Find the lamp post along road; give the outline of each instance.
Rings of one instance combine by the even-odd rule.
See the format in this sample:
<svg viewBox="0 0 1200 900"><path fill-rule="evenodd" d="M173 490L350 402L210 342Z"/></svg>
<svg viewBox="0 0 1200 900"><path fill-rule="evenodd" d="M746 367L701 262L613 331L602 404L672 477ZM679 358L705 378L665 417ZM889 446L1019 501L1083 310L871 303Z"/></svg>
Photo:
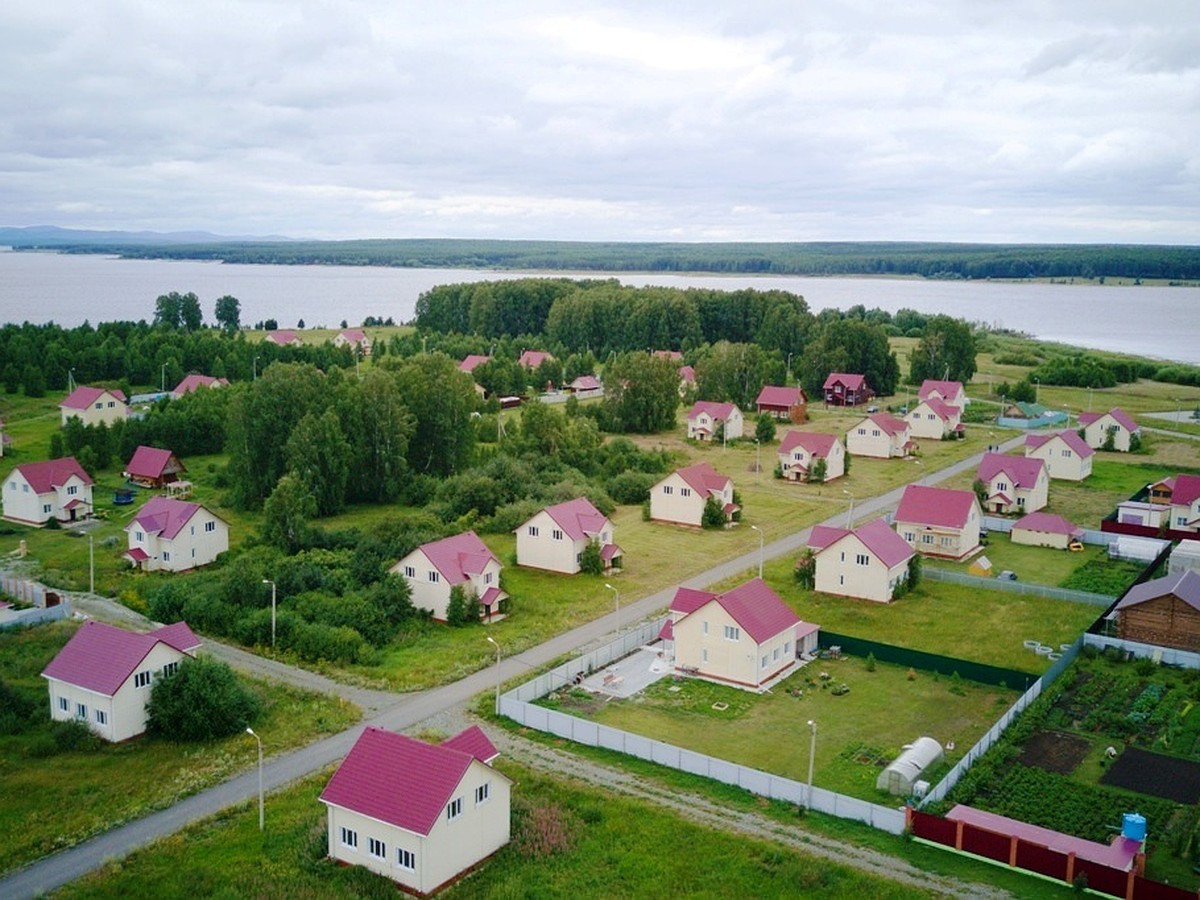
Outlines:
<svg viewBox="0 0 1200 900"><path fill-rule="evenodd" d="M757 525L751 525L751 529L759 534L759 545L758 576L761 580L763 576L764 556L764 533Z"/></svg>
<svg viewBox="0 0 1200 900"><path fill-rule="evenodd" d="M261 739L249 726L245 732L255 738L258 746L258 782L259 804L259 823L260 831L265 830L265 815L263 781L263 747Z"/></svg>
<svg viewBox="0 0 1200 900"><path fill-rule="evenodd" d="M272 580L263 578L262 583L271 585L271 640L272 650L276 645L276 583Z"/></svg>
<svg viewBox="0 0 1200 900"><path fill-rule="evenodd" d="M815 749L817 733L817 724L814 719L807 722L811 729L810 755L808 769L808 774L806 796L806 809L811 809L815 755Z"/></svg>
<svg viewBox="0 0 1200 900"><path fill-rule="evenodd" d="M89 593L95 595L94 570L94 535L88 534L89 550Z"/></svg>
<svg viewBox="0 0 1200 900"><path fill-rule="evenodd" d="M499 645L491 636L487 636L486 640L494 646L496 651L496 696L495 711L498 716L500 713L500 700L501 678L500 670L501 658L501 649Z"/></svg>

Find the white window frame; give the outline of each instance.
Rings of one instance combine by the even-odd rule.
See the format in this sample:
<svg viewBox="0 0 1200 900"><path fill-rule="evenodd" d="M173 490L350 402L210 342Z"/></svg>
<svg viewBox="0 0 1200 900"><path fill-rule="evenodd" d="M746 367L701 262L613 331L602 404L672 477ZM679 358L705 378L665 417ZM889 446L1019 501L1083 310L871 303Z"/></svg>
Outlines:
<svg viewBox="0 0 1200 900"><path fill-rule="evenodd" d="M740 640L740 627L729 625L724 625L724 638L729 641L736 642Z"/></svg>
<svg viewBox="0 0 1200 900"><path fill-rule="evenodd" d="M381 860L387 860L386 845L382 840L369 836L368 839L368 848L367 852L370 857Z"/></svg>
<svg viewBox="0 0 1200 900"><path fill-rule="evenodd" d="M356 831L346 826L341 826L340 831L340 842L341 846L349 849L354 852L357 852L358 846L358 836Z"/></svg>
<svg viewBox="0 0 1200 900"><path fill-rule="evenodd" d="M148 670L135 673L134 680L135 688L142 688L149 687L152 679L152 673Z"/></svg>
<svg viewBox="0 0 1200 900"><path fill-rule="evenodd" d="M416 866L416 855L411 851L404 848L396 847L396 868L410 872L415 872Z"/></svg>
<svg viewBox="0 0 1200 900"><path fill-rule="evenodd" d="M66 713L70 713L70 702L68 698L64 696L60 696L58 699L58 705L59 711Z"/></svg>
<svg viewBox="0 0 1200 900"><path fill-rule="evenodd" d="M94 712L94 716L96 723L102 726L107 726L108 722L107 711L95 707Z"/></svg>
<svg viewBox="0 0 1200 900"><path fill-rule="evenodd" d="M486 782L475 788L475 805L479 806L487 803L490 798L490 782Z"/></svg>
<svg viewBox="0 0 1200 900"><path fill-rule="evenodd" d="M446 808L447 821L454 821L462 816L463 808L463 802L461 797L457 797L450 801Z"/></svg>

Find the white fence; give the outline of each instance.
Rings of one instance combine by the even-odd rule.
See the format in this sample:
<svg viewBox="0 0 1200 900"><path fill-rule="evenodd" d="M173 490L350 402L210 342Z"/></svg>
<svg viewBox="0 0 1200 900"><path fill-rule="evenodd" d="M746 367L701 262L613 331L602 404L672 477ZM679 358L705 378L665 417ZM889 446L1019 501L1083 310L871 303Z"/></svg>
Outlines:
<svg viewBox="0 0 1200 900"><path fill-rule="evenodd" d="M1108 647L1114 647L1123 652L1127 652L1136 658L1145 658L1152 659L1161 664L1193 669L1200 669L1200 653L1140 643L1109 636L1090 634L1084 634L1084 643L1096 647L1102 651Z"/></svg>
<svg viewBox="0 0 1200 900"><path fill-rule="evenodd" d="M982 577L926 565L922 571L922 576L934 581L940 581L991 590L1024 595L1033 595L1071 602L1087 603L1107 608L1115 598L1107 595L1004 579Z"/></svg>
<svg viewBox="0 0 1200 900"><path fill-rule="evenodd" d="M602 725L557 711L534 705L530 702L554 690L573 685L578 677L605 666L655 639L665 619L660 619L621 636L614 642L568 662L501 696L500 712L523 725L589 746L600 747L742 788L757 795L810 807L819 812L861 822L893 834L901 834L906 826L903 808L886 807L814 787L810 796L807 784L688 750L677 746Z"/></svg>
<svg viewBox="0 0 1200 900"><path fill-rule="evenodd" d="M0 609L0 630L31 626L68 618L72 615L73 611L70 601L64 599L59 605L51 607L35 607L23 609Z"/></svg>

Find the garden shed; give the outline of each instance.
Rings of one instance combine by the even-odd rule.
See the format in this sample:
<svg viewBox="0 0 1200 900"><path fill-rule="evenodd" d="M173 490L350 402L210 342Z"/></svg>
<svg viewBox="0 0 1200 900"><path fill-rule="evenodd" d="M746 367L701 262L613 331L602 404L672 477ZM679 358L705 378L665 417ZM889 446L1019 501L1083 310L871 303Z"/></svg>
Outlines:
<svg viewBox="0 0 1200 900"><path fill-rule="evenodd" d="M880 773L876 785L878 790L885 791L893 795L911 795L913 786L926 772L944 759L944 755L941 744L931 737L923 736L912 744L905 747L900 755Z"/></svg>

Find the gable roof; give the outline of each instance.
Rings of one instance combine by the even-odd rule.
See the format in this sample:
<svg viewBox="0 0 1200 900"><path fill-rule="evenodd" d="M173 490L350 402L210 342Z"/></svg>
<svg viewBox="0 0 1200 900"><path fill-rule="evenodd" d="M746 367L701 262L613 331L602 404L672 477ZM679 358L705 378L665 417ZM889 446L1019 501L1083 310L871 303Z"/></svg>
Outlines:
<svg viewBox="0 0 1200 900"><path fill-rule="evenodd" d="M1013 530L1022 530L1045 533L1066 535L1070 537L1077 537L1082 535L1083 531L1068 520L1061 516L1040 511L1028 514L1014 523Z"/></svg>
<svg viewBox="0 0 1200 900"><path fill-rule="evenodd" d="M543 510L555 521L572 540L578 540L598 535L609 521L604 515L600 513L586 497L580 497L573 500L548 507Z"/></svg>
<svg viewBox="0 0 1200 900"><path fill-rule="evenodd" d="M906 486L895 516L894 521L943 527L960 528L966 526L971 510L979 504L973 491L940 488L911 484Z"/></svg>
<svg viewBox="0 0 1200 900"><path fill-rule="evenodd" d="M459 371L470 373L480 365L490 361L491 357L488 355L470 354L463 359L458 365Z"/></svg>
<svg viewBox="0 0 1200 900"><path fill-rule="evenodd" d="M481 762L490 765L492 761L499 756L498 750L478 725L473 725L458 734L442 742L441 746L468 753Z"/></svg>
<svg viewBox="0 0 1200 900"><path fill-rule="evenodd" d="M127 532L136 524L149 533L154 533L165 539L174 539L198 510L203 508L200 504L192 503L172 498L159 496L151 498L147 503L143 505L136 515L125 528Z"/></svg>
<svg viewBox="0 0 1200 900"><path fill-rule="evenodd" d="M759 643L799 624L801 620L762 579L755 578L723 594L717 595L709 602L717 602L752 639Z"/></svg>
<svg viewBox="0 0 1200 900"><path fill-rule="evenodd" d="M1079 424L1085 427L1101 419L1105 416L1110 416L1119 424L1131 433L1139 430L1138 424L1126 413L1118 407L1114 408L1104 413L1081 412L1078 417Z"/></svg>
<svg viewBox="0 0 1200 900"><path fill-rule="evenodd" d="M353 343L361 343L369 341L365 333L360 329L344 329L339 332L339 337L348 342Z"/></svg>
<svg viewBox="0 0 1200 900"><path fill-rule="evenodd" d="M865 376L861 374L856 374L831 372L825 381L823 387L828 390L839 382L846 388L852 390L860 390L865 384Z"/></svg>
<svg viewBox="0 0 1200 900"><path fill-rule="evenodd" d="M802 389L798 387L764 385L755 402L759 405L790 407L806 404L806 398Z"/></svg>
<svg viewBox="0 0 1200 900"><path fill-rule="evenodd" d="M481 574L490 561L499 564L499 560L473 530L422 545L418 548L449 583L453 585L465 582L473 575Z"/></svg>
<svg viewBox="0 0 1200 900"><path fill-rule="evenodd" d="M988 482L1001 473L1006 474L1016 487L1030 488L1037 482L1039 474L1046 468L1044 460L1034 457L1017 456L995 453L985 453L977 471L977 477L984 482Z"/></svg>
<svg viewBox="0 0 1200 900"><path fill-rule="evenodd" d="M879 412L866 417L865 421L869 421L873 423L883 431L891 436L899 436L909 431L910 425L905 421L897 418L887 413Z"/></svg>
<svg viewBox="0 0 1200 900"><path fill-rule="evenodd" d="M1157 578L1132 587L1114 608L1118 610L1172 594L1196 610L1200 612L1200 573L1189 569L1180 574Z"/></svg>
<svg viewBox="0 0 1200 900"><path fill-rule="evenodd" d="M943 421L947 421L952 418L960 415L961 411L959 407L953 405L935 396L932 396L921 400L917 407L918 408L923 405L927 408Z"/></svg>
<svg viewBox="0 0 1200 900"><path fill-rule="evenodd" d="M1179 474L1172 479L1173 483L1171 487L1171 503L1175 505L1190 506L1195 500L1200 499L1200 475Z"/></svg>
<svg viewBox="0 0 1200 900"><path fill-rule="evenodd" d="M682 353L677 350L654 350L652 355L657 358L666 359L672 361L682 361Z"/></svg>
<svg viewBox="0 0 1200 900"><path fill-rule="evenodd" d="M829 434L798 431L788 431L784 436L777 453L784 454L789 454L796 448L802 448L815 457L822 458L827 458L835 445L839 440L838 436Z"/></svg>
<svg viewBox="0 0 1200 900"><path fill-rule="evenodd" d="M601 382L593 375L588 374L579 376L571 382L570 387L576 391L595 390L602 387Z"/></svg>
<svg viewBox="0 0 1200 900"><path fill-rule="evenodd" d="M677 469L675 473L680 477L701 496L706 497L712 493L720 493L731 480L728 476L720 474L709 463L704 462Z"/></svg>
<svg viewBox="0 0 1200 900"><path fill-rule="evenodd" d="M678 372L681 381L688 383L695 383L696 377L694 367L689 365L684 365L679 367Z"/></svg>
<svg viewBox="0 0 1200 900"><path fill-rule="evenodd" d="M855 535L868 550L876 555L888 569L914 556L915 552L907 542L888 526L886 520L879 518L859 527L853 531L834 527L817 525L812 529L809 545L818 555L848 535Z"/></svg>
<svg viewBox="0 0 1200 900"><path fill-rule="evenodd" d="M181 652L192 653L201 643L184 621L144 634L139 634L89 619L72 637L42 672L43 677L56 679L111 697L137 668L154 647L161 641Z"/></svg>
<svg viewBox="0 0 1200 900"><path fill-rule="evenodd" d="M175 455L169 450L140 445L136 449L125 470L128 475L133 476L152 478L159 478ZM182 468L182 463L176 459L176 463Z"/></svg>
<svg viewBox="0 0 1200 900"><path fill-rule="evenodd" d="M59 404L60 408L84 410L92 406L96 400L106 393L111 394L114 398L122 403L126 402L126 397L120 389L110 389L88 386L79 386Z"/></svg>
<svg viewBox="0 0 1200 900"><path fill-rule="evenodd" d="M207 388L229 386L229 381L224 378L216 378L206 375L193 373L188 375L175 387L171 393L178 396L182 396L203 387Z"/></svg>
<svg viewBox="0 0 1200 900"><path fill-rule="evenodd" d="M550 352L538 350L524 350L521 355L518 362L523 367L536 369L544 362L551 360L554 358Z"/></svg>
<svg viewBox="0 0 1200 900"><path fill-rule="evenodd" d="M693 612L714 598L717 594L707 591L684 587L678 587L669 608L671 612L676 612L686 615Z"/></svg>
<svg viewBox="0 0 1200 900"><path fill-rule="evenodd" d="M1096 453L1075 430L1065 430L1060 432L1047 434L1027 434L1025 438L1025 445L1027 450L1039 448L1056 438L1060 439L1081 458L1088 458Z"/></svg>
<svg viewBox="0 0 1200 900"><path fill-rule="evenodd" d="M960 392L964 392L963 384L959 381L925 379L919 389L917 397L921 400L927 400L934 395L938 395L944 400L957 396Z"/></svg>
<svg viewBox="0 0 1200 900"><path fill-rule="evenodd" d="M322 802L347 809L420 835L428 835L450 801L467 771L477 758L472 753L446 744L434 745L369 725L360 736L319 797Z"/></svg>
<svg viewBox="0 0 1200 900"><path fill-rule="evenodd" d="M707 413L716 421L727 421L736 409L735 403L727 402L705 401L696 401L687 414L689 420L696 418L703 413Z"/></svg>
<svg viewBox="0 0 1200 900"><path fill-rule="evenodd" d="M267 333L266 339L281 346L294 343L299 342L299 338L295 331L289 330L275 330Z"/></svg>
<svg viewBox="0 0 1200 900"><path fill-rule="evenodd" d="M86 487L93 484L92 479L80 465L74 457L65 457L57 459L17 465L13 471L19 472L37 494L48 493L65 484L71 476L77 476Z"/></svg>

